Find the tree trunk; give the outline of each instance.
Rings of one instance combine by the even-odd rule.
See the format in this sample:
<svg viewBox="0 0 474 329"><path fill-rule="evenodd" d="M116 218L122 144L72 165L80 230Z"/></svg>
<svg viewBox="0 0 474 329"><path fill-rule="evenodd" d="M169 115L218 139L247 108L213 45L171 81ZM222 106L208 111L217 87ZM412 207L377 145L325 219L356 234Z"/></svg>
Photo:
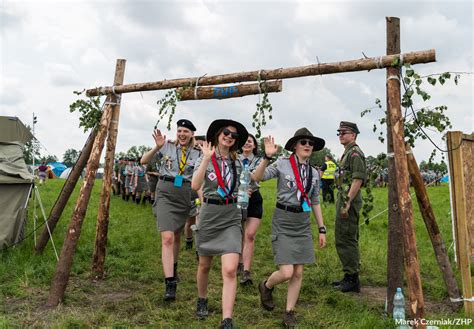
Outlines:
<svg viewBox="0 0 474 329"><path fill-rule="evenodd" d="M251 95L261 94L265 91L269 93L274 92L282 92L282 83L281 79L276 81L269 81L260 83L234 85L218 87L198 87L197 89L193 87L183 88L178 88L179 101L206 99L220 99L241 97Z"/></svg>
<svg viewBox="0 0 474 329"><path fill-rule="evenodd" d="M363 71L391 67L393 62L400 58L399 54L393 55L359 59L355 60L341 62L314 64L305 66L267 70L260 70L220 75L165 80L153 82L130 84L119 86L113 89L112 87L99 87L87 90L86 93L89 96L95 96L116 93L127 93L131 92L169 89L181 87L195 87L197 81L199 86L204 86L243 82L248 81L273 80L321 75L346 72ZM403 62L412 64L427 63L436 61L435 50L430 50L420 51L403 54Z"/></svg>
<svg viewBox="0 0 474 329"><path fill-rule="evenodd" d="M114 167L114 157L118 131L118 127L120 112L120 103L116 100L114 101L118 104L113 106L112 120L109 127L105 160L105 164L99 208L97 222L95 245L93 256L92 275L97 279L104 277L104 267L106 252L107 238L109 219L110 197L110 192L112 180L112 176ZM114 85L119 85L123 84L125 65L126 61L122 59L123 60L117 60L116 69L116 73Z"/></svg>
<svg viewBox="0 0 474 329"><path fill-rule="evenodd" d="M406 144L408 167L415 191L420 211L431 240L437 261L441 271L450 298L456 299L460 298L460 293L449 259L446 247L443 240L433 212L424 182L413 154L409 145ZM456 311L462 304L458 302L453 304Z"/></svg>
<svg viewBox="0 0 474 329"><path fill-rule="evenodd" d="M411 199L409 191L409 178L405 145L404 140L404 128L400 105L400 76L398 67L392 67L388 69L387 90L389 107L388 108L393 140L393 144L395 160L395 166L397 173L397 185L399 205L399 210L403 225L404 232L403 237L404 246L405 272L408 284L409 300L408 305L410 318L415 319L419 322L424 318L424 303L416 244L416 238L413 223L413 211ZM420 324L417 328L424 328L426 325Z"/></svg>
<svg viewBox="0 0 474 329"><path fill-rule="evenodd" d="M47 221L47 225L43 230L41 235L35 247L36 252L42 252L49 240L50 236L53 232L72 193L83 170L86 165L90 155L96 134L95 129L92 129L79 157L69 175L50 213Z"/></svg>
<svg viewBox="0 0 474 329"><path fill-rule="evenodd" d="M398 207L398 193L396 184L397 176L393 154L393 141L391 127L389 118L389 114L387 111L387 145L388 167L388 218L387 261L387 314L391 315L393 312L393 300L397 287L403 288L403 229ZM400 53L400 19L396 17L386 17L387 41L387 55ZM387 93L387 108L389 108L388 97ZM387 78L390 75L387 69Z"/></svg>

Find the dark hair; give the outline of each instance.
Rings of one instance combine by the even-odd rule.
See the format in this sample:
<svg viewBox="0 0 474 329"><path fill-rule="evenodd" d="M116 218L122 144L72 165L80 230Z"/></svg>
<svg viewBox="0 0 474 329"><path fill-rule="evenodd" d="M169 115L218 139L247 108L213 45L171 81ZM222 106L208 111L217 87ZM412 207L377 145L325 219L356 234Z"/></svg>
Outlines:
<svg viewBox="0 0 474 329"><path fill-rule="evenodd" d="M236 138L235 141L233 145L229 150L231 158L234 160L237 158L237 153L236 153L238 149L238 141ZM219 135L223 132L224 129L228 127L229 126L223 126L217 131L212 141L211 140L211 145L217 147L218 143L218 139ZM235 128L236 127L232 126L233 127Z"/></svg>
<svg viewBox="0 0 474 329"><path fill-rule="evenodd" d="M254 135L249 133L248 136L249 137L251 137L255 146L252 151L253 155L257 155L258 151L258 144L257 140ZM243 152L243 149L242 148L239 150Z"/></svg>

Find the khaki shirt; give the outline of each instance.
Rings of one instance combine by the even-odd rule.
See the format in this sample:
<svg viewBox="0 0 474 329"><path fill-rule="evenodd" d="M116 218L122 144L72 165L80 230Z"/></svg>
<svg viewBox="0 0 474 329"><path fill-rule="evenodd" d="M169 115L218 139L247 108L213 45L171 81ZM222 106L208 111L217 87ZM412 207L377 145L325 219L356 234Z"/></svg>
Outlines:
<svg viewBox="0 0 474 329"><path fill-rule="evenodd" d="M262 180L264 181L277 177L277 202L289 206L300 206L301 204L297 197L298 192L295 176L292 169L289 157L281 157L265 169L264 175ZM319 197L320 181L319 172L314 168L310 166L308 162L305 164L300 164L311 168L312 174L311 189L309 191L308 195L312 204L315 205L319 204Z"/></svg>
<svg viewBox="0 0 474 329"><path fill-rule="evenodd" d="M174 141L167 141L161 148L157 153L157 156L162 155L162 164L159 171L160 175L174 177L179 174L179 164L181 160L181 145L175 145ZM189 148L186 152L187 155L186 160L186 164L184 169L183 178L186 180L191 181L197 159L200 157L200 151L194 148Z"/></svg>
<svg viewBox="0 0 474 329"><path fill-rule="evenodd" d="M247 159L248 159L249 163L248 162L250 172L253 173L256 169L256 168L260 163L262 161L262 157L256 156L252 153ZM260 186L257 182L251 181L250 186L251 191L254 192L258 190ZM243 170L244 166L243 161L245 158L243 154L239 154L238 159Z"/></svg>
<svg viewBox="0 0 474 329"><path fill-rule="evenodd" d="M206 169L203 186L203 196L207 198L216 199L223 199L217 192L218 186L218 182L213 165L211 160L208 165ZM239 183L239 177L242 170L241 164L239 160L235 160L236 172L237 174L235 186L232 196L237 198ZM228 156L225 160L227 167L230 172L230 182L232 183L234 178L232 171L232 159ZM196 162L194 171L197 171L202 161L203 157L202 154ZM220 169L222 167L222 161L220 156L217 154L217 163Z"/></svg>
<svg viewBox="0 0 474 329"><path fill-rule="evenodd" d="M349 188L351 184L353 179L360 179L365 181L367 177L367 172L365 158L364 154L357 144L353 142L345 146L345 151L341 158L339 166L339 173L338 186L344 188ZM354 199L361 200L361 194L360 189ZM345 186L341 186L341 182Z"/></svg>

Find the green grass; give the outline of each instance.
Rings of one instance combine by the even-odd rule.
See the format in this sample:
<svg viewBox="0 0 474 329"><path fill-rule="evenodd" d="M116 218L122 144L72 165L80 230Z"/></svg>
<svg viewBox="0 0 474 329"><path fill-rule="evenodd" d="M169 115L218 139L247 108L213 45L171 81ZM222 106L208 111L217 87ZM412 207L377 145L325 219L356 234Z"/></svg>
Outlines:
<svg viewBox="0 0 474 329"><path fill-rule="evenodd" d="M179 263L181 282L178 286L178 301L168 305L163 302L163 277L160 258L160 239L150 207L123 202L119 197L112 197L106 264L107 278L96 283L89 279L101 182L97 180L78 245L64 303L53 311L43 309L55 269L56 261L51 244L38 256L33 251L33 237L28 238L23 244L0 254L0 295L3 301L0 305L0 327L51 327L55 328L74 327L162 327L166 328L205 327L217 327L221 320L220 304L221 294L220 259L215 257L210 277L209 294L210 317L204 321L196 320L194 314L197 291L195 279L196 265L194 251L182 251ZM360 236L362 293L358 295L335 292L329 287L331 281L342 276L334 244L334 205L323 205L323 212L328 231L328 248L321 250L315 246L317 261L314 265L306 266L301 294L296 309L300 327L329 328L379 328L396 327L383 316L386 277L387 213L371 220L370 226L361 225ZM450 313L446 300L447 294L426 229L415 204L416 232L427 318L440 319L466 317L461 313ZM286 285L282 284L275 289L276 309L272 312L263 311L260 307L256 284L252 287L239 287L234 312L234 323L241 328L271 328L280 326L286 297ZM255 283L267 276L275 269L270 242L271 218L275 197L275 182L267 182L262 185L265 213L256 240L255 254L252 272ZM447 246L452 243L448 186L428 188L436 217ZM59 253L78 193L79 183L54 233L54 240ZM39 188L47 214L56 199L64 180L52 180ZM375 207L373 214L383 211L387 204L387 189L374 189ZM32 231L33 225L31 218L27 230ZM450 256L453 260L453 249L449 248Z"/></svg>

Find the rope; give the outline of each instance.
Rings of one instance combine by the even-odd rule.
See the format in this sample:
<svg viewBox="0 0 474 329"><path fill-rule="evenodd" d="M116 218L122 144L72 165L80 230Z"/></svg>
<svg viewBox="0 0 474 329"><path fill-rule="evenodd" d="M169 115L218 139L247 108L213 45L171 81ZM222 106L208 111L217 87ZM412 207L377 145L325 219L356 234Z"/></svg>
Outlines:
<svg viewBox="0 0 474 329"><path fill-rule="evenodd" d="M261 68L258 72L258 77L257 75L258 83L258 89L260 95L262 93L261 86L261 70L262 72Z"/></svg>
<svg viewBox="0 0 474 329"><path fill-rule="evenodd" d="M388 77L387 80L387 81L392 80L398 80L396 81L400 82L400 77L397 75L398 76L392 75Z"/></svg>
<svg viewBox="0 0 474 329"><path fill-rule="evenodd" d="M197 77L195 86L194 91L194 99L197 100L198 100L197 89L198 89L199 79L202 77Z"/></svg>
<svg viewBox="0 0 474 329"><path fill-rule="evenodd" d="M383 64L383 56L381 56L377 58L374 58L375 64L378 69L380 69L384 67Z"/></svg>
<svg viewBox="0 0 474 329"><path fill-rule="evenodd" d="M55 254L57 261L59 261L59 258L52 235L51 231L47 222L47 220L45 212L40 196L40 195L36 185L35 188L35 194L38 199L40 207L44 220L44 224L46 225L51 241Z"/></svg>
<svg viewBox="0 0 474 329"><path fill-rule="evenodd" d="M453 302L474 302L474 297L467 298L461 297L459 298L450 298L450 301Z"/></svg>

